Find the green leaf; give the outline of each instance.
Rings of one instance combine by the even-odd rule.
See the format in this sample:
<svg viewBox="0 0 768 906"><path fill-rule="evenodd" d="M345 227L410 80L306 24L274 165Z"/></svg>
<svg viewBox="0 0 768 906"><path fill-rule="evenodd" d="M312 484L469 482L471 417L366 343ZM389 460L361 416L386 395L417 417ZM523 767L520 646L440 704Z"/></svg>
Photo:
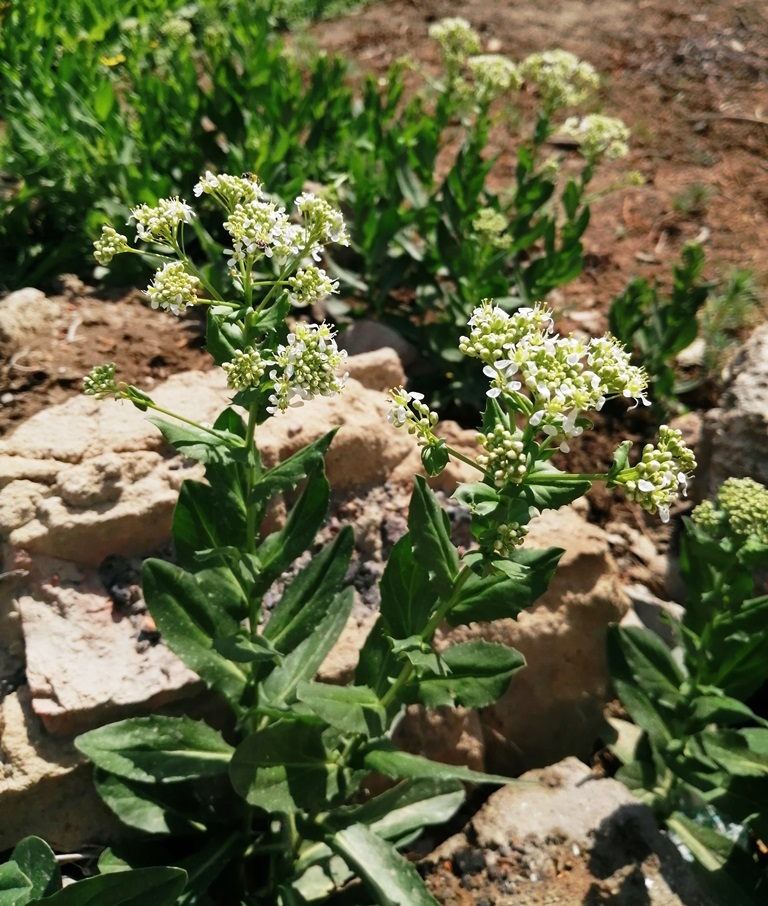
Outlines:
<svg viewBox="0 0 768 906"><path fill-rule="evenodd" d="M459 705L469 708L485 707L498 701L507 689L514 673L525 666L525 659L518 651L501 644L496 644L481 639L449 646L441 655L441 663L444 670L443 675L423 675L416 684L416 697L427 707Z"/></svg>
<svg viewBox="0 0 768 906"><path fill-rule="evenodd" d="M477 772L462 766L447 765L432 761L424 757L401 751L389 742L378 742L371 745L364 753L363 760L366 767L394 778L425 779L429 778L449 780L455 779L475 783L485 783L504 785L515 782L509 778L499 775Z"/></svg>
<svg viewBox="0 0 768 906"><path fill-rule="evenodd" d="M126 826L150 835L184 835L203 830L202 825L194 822L174 804L169 803L167 793L169 789L167 785L133 783L108 772L97 769L94 778L94 785L98 794L108 807L119 819Z"/></svg>
<svg viewBox="0 0 768 906"><path fill-rule="evenodd" d="M325 546L297 576L290 582L272 613L264 631L264 638L269 640L276 649L287 653L315 631L317 625L327 611L330 602L340 589L349 567L354 543L354 533L351 526L345 526L331 544Z"/></svg>
<svg viewBox="0 0 768 906"><path fill-rule="evenodd" d="M448 464L450 457L447 446L441 438L438 444L429 444L423 447L421 451L421 459L424 466L425 470L430 477L434 477L440 474L445 469Z"/></svg>
<svg viewBox="0 0 768 906"><path fill-rule="evenodd" d="M632 441L629 440L621 442L613 454L613 462L608 474L607 486L612 487L611 483L614 477L628 466L628 457L632 445Z"/></svg>
<svg viewBox="0 0 768 906"><path fill-rule="evenodd" d="M466 798L464 786L460 780L428 778L402 781L395 786L361 805L340 808L330 813L326 822L328 826L341 828L354 824L366 824L380 837L390 840L397 840L403 836L427 826L447 822L461 806Z"/></svg>
<svg viewBox="0 0 768 906"><path fill-rule="evenodd" d="M292 455L261 475L254 486L253 493L253 499L267 499L276 493L295 487L306 477L313 474L322 468L324 464L324 458L338 429L334 429L317 440L302 448Z"/></svg>
<svg viewBox="0 0 768 906"><path fill-rule="evenodd" d="M206 349L217 365L232 361L236 351L245 349L245 345L242 327L236 321L230 320L231 314L226 319L217 314L209 307L207 311Z"/></svg>
<svg viewBox="0 0 768 906"><path fill-rule="evenodd" d="M32 896L33 882L15 862L8 862L0 866L0 906L24 906L29 903Z"/></svg>
<svg viewBox="0 0 768 906"><path fill-rule="evenodd" d="M378 736L382 734L385 714L378 697L370 688L359 686L338 686L314 682L302 682L297 688L297 699L305 704L329 725L347 733L355 733L367 736Z"/></svg>
<svg viewBox="0 0 768 906"><path fill-rule="evenodd" d="M150 559L144 562L142 570L142 584L148 607L164 639L172 651L209 686L218 691L233 705L238 704L248 679L242 669L211 649L212 639L236 634L238 625L216 601L211 599L190 574L165 561Z"/></svg>
<svg viewBox="0 0 768 906"><path fill-rule="evenodd" d="M389 844L364 825L358 824L339 831L327 840L328 844L352 867L381 906L440 906L428 891L413 865L409 863Z"/></svg>
<svg viewBox="0 0 768 906"><path fill-rule="evenodd" d="M310 476L300 498L291 510L285 525L281 530L271 534L260 544L257 552L261 565L261 572L252 590L252 594L258 596L263 595L269 587L293 562L302 553L309 548L325 519L330 498L330 485L323 474Z"/></svg>
<svg viewBox="0 0 768 906"><path fill-rule="evenodd" d="M737 730L724 730L717 732L703 732L697 735L697 739L704 753L720 765L730 775L737 776L760 777L768 776L768 730L752 729L749 738Z"/></svg>
<svg viewBox="0 0 768 906"><path fill-rule="evenodd" d="M229 774L233 787L249 804L271 812L293 813L299 810L322 811L338 791L337 780L338 765L328 760L322 738L323 728L291 721L276 723L247 737L237 748L231 762Z"/></svg>
<svg viewBox="0 0 768 906"><path fill-rule="evenodd" d="M587 480L566 482L555 480L546 483L546 471L540 471L532 474L536 476L537 484L524 484L519 489L520 496L530 505L539 510L550 509L558 509L585 495L591 489L591 482Z"/></svg>
<svg viewBox="0 0 768 906"><path fill-rule="evenodd" d="M609 672L621 700L636 723L646 731L654 742L669 741L678 737L675 713L682 698L680 688L685 678L663 642L651 631L635 627L609 626L607 636L607 651Z"/></svg>
<svg viewBox="0 0 768 906"><path fill-rule="evenodd" d="M331 601L326 615L316 628L315 632L285 657L283 663L274 669L262 684L263 701L268 704L278 707L289 705L296 699L296 692L301 682L312 678L341 634L351 613L354 597L353 589L348 587Z"/></svg>
<svg viewBox="0 0 768 906"><path fill-rule="evenodd" d="M515 552L509 560L494 561L494 567L500 574L488 576L471 575L461 589L457 601L445 618L451 626L464 625L474 622L489 622L504 618L516 618L521 611L533 605L547 589L557 565L564 552L556 547L540 551L531 550Z"/></svg>
<svg viewBox="0 0 768 906"><path fill-rule="evenodd" d="M461 504L468 507L471 513L481 515L489 515L495 511L500 501L500 495L498 490L482 482L460 484L452 496Z"/></svg>
<svg viewBox="0 0 768 906"><path fill-rule="evenodd" d="M239 663L248 664L272 662L277 663L281 661L280 652L276 650L268 640L262 636L256 636L251 639L244 629L238 633L213 641L213 649L229 660Z"/></svg>
<svg viewBox="0 0 768 906"><path fill-rule="evenodd" d="M115 94L114 89L111 83L108 79L101 80L92 97L93 108L96 116L102 122L106 120L114 105L115 101Z"/></svg>
<svg viewBox="0 0 768 906"><path fill-rule="evenodd" d="M167 782L220 775L225 772L234 749L222 739L220 733L201 721L195 721L186 717L175 718L153 715L148 717L132 718L89 731L76 739L76 746L99 767L126 779L143 782Z"/></svg>
<svg viewBox="0 0 768 906"><path fill-rule="evenodd" d="M31 882L30 897L37 898L49 895L60 889L61 885L61 872L53 852L46 842L35 836L28 836L19 842L11 852L10 862L15 863ZM2 889L0 885L0 903L2 903Z"/></svg>
<svg viewBox="0 0 768 906"><path fill-rule="evenodd" d="M380 613L386 633L393 639L404 639L421 633L437 601L437 592L434 584L431 580L427 565L416 561L410 535L406 534L395 543L380 582Z"/></svg>
<svg viewBox="0 0 768 906"><path fill-rule="evenodd" d="M166 441L186 456L202 463L227 461L231 450L239 450L243 448L242 439L236 435L224 431L218 432L207 431L187 425L178 425L170 423L159 417L153 416L148 416L148 420L158 428Z"/></svg>
<svg viewBox="0 0 768 906"><path fill-rule="evenodd" d="M81 880L44 899L45 906L173 906L185 887L187 873L179 868L163 866L110 873Z"/></svg>
<svg viewBox="0 0 768 906"><path fill-rule="evenodd" d="M445 600L450 597L458 571L458 558L456 550L450 538L450 524L447 516L438 503L423 477L416 476L410 503L408 522L415 560L423 568L428 569L433 578L438 595Z"/></svg>

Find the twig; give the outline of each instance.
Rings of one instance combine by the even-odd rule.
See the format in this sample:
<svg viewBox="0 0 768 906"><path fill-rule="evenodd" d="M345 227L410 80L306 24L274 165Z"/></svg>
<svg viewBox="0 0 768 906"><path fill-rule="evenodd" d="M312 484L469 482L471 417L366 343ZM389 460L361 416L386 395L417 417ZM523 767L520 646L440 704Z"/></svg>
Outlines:
<svg viewBox="0 0 768 906"><path fill-rule="evenodd" d="M710 113L702 113L686 116L687 119L692 121L697 120L720 120L729 121L748 122L761 125L768 126L768 119L742 114Z"/></svg>

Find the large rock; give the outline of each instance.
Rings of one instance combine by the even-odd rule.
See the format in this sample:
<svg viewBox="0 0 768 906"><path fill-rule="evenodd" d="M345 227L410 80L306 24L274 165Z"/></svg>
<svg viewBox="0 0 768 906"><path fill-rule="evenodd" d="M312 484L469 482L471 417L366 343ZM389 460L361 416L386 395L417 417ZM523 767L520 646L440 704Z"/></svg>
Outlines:
<svg viewBox="0 0 768 906"><path fill-rule="evenodd" d="M754 332L730 363L726 371L725 382L718 407L705 414L702 435L702 443L697 474L697 494L702 497L712 496L728 477L749 477L768 485L768 458L764 455L768 440L768 325L763 325Z"/></svg>
<svg viewBox="0 0 768 906"><path fill-rule="evenodd" d="M8 351L20 351L24 348L30 349L46 335L50 336L56 327L56 320L60 312L60 306L39 290L32 288L23 288L8 295L0 301L0 347Z"/></svg>
<svg viewBox="0 0 768 906"><path fill-rule="evenodd" d="M0 706L0 851L11 847L23 837L32 834L44 837L53 848L65 852L75 850L88 843L104 843L114 836L119 823L98 797L93 786L91 769L86 760L75 748L71 738L54 738L47 734L33 712L28 689L22 687L4 698Z"/></svg>
<svg viewBox="0 0 768 906"><path fill-rule="evenodd" d="M518 782L494 792L461 833L451 836L424 860L432 891L450 893L455 887L488 889L489 883L514 896L497 902L647 904L651 906L712 906L711 901L701 892L690 869L672 843L659 832L651 810L637 801L618 781L597 776L574 757L549 767L524 774Z"/></svg>
<svg viewBox="0 0 768 906"><path fill-rule="evenodd" d="M603 529L588 523L573 507L556 511L546 511L533 522L525 545L535 548L557 546L566 549L549 588L539 601L516 620L506 619L489 624L474 624L451 631L443 640L443 644L480 638L514 647L526 657L527 666L514 676L507 692L499 702L481 712L487 770L509 773L549 764L569 754L588 758L603 726L602 710L611 690L606 661L605 638L608 623L619 622L629 606Z"/></svg>

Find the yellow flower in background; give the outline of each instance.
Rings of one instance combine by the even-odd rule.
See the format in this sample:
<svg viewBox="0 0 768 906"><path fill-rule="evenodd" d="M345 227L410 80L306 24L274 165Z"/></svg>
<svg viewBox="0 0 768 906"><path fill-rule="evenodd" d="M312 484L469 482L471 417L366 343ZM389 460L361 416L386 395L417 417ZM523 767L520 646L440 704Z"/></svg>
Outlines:
<svg viewBox="0 0 768 906"><path fill-rule="evenodd" d="M126 61L125 54L119 53L113 56L102 55L99 59L100 63L110 68L113 68Z"/></svg>

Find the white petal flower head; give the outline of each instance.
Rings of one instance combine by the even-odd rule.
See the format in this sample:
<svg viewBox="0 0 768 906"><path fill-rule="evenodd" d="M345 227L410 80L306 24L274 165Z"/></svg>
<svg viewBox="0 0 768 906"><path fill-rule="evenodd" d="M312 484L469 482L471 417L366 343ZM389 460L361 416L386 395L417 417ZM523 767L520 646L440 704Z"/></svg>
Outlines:
<svg viewBox="0 0 768 906"><path fill-rule="evenodd" d="M156 272L153 282L148 287L147 292L152 308L168 310L177 315L186 310L187 306L193 305L198 301L197 290L200 284L199 278L188 273L181 262L169 262Z"/></svg>
<svg viewBox="0 0 768 906"><path fill-rule="evenodd" d="M185 223L190 223L195 214L191 207L177 196L169 199L160 199L155 207L144 204L136 207L131 211L131 218L136 224L137 239L147 242L159 242L173 245L176 243L180 226Z"/></svg>
<svg viewBox="0 0 768 906"><path fill-rule="evenodd" d="M270 372L270 377L275 383L275 391L270 398L269 412L273 414L279 411L284 411L290 406L302 405L305 400L311 400L317 395L329 397L342 393L349 373L337 374L346 360L347 352L338 349L335 339L335 331L325 323L319 325L298 323L284 345L279 345L274 357L275 369Z"/></svg>
<svg viewBox="0 0 768 906"><path fill-rule="evenodd" d="M291 300L295 305L303 307L314 304L332 293L338 293L339 284L338 280L332 280L323 269L311 266L306 268L298 270L295 275L288 279Z"/></svg>
<svg viewBox="0 0 768 906"><path fill-rule="evenodd" d="M106 225L102 227L102 233L100 237L94 241L94 256L97 262L103 266L108 266L115 255L130 251L127 238L123 235L118 233L110 226Z"/></svg>
<svg viewBox="0 0 768 906"><path fill-rule="evenodd" d="M463 62L467 57L480 51L481 45L479 36L467 20L461 17L448 17L430 25L428 32L429 37L439 42L445 61L450 65Z"/></svg>
<svg viewBox="0 0 768 906"><path fill-rule="evenodd" d="M576 106L586 100L599 88L599 79L594 68L571 53L560 49L530 55L523 61L520 68L525 79L535 84L546 107L551 110L560 107Z"/></svg>
<svg viewBox="0 0 768 906"><path fill-rule="evenodd" d="M518 90L522 84L522 77L516 64L505 56L496 54L484 54L470 57L466 63L473 76L475 93L479 102L486 103L507 92Z"/></svg>
<svg viewBox="0 0 768 906"><path fill-rule="evenodd" d="M629 150L629 130L621 120L597 114L591 114L581 118L571 117L566 120L560 131L579 140L581 152L588 161L595 162L601 158L616 159L627 157Z"/></svg>

